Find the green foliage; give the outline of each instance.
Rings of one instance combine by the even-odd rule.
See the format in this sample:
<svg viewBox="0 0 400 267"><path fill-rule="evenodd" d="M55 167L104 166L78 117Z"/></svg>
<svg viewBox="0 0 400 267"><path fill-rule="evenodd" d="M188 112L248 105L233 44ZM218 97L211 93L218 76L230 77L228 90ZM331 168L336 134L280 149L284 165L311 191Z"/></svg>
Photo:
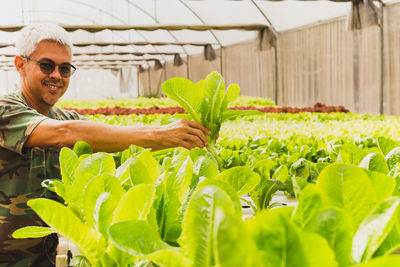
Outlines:
<svg viewBox="0 0 400 267"><path fill-rule="evenodd" d="M106 242L100 233L89 227L85 224L69 209L63 205L55 201L47 199L34 199L29 201L28 202L28 206L32 208L39 216L44 221L51 227L64 236L75 243L78 247L82 254L86 256L89 261L94 265L98 264L99 260L106 250Z"/></svg>
<svg viewBox="0 0 400 267"><path fill-rule="evenodd" d="M28 227L17 230L14 234L15 238L40 237L56 232L73 241L81 251L83 257L76 257L72 263L77 266L124 266L151 262L160 266L316 266L349 266L353 263L376 264L382 262L396 262L396 258L386 256L400 246L399 197L391 197L395 190L395 179L380 172L357 167L358 157L353 156L347 157L353 164L337 163L319 166L316 155L324 157L330 154L315 148L308 155L309 147L317 148L322 144L316 140L310 143L306 138L298 137L292 143L282 146L274 140L256 139L256 143L242 144L235 148L250 152L250 145L259 152L247 156L247 166L235 167L219 173L213 158L207 151L196 149L191 151L180 149L165 151L162 166L152 157L163 153L133 148L122 152L124 159L120 167L116 168L113 157L105 152L78 156L73 151L65 149L60 158L64 168L62 181L54 180L46 182L64 201L65 205L46 199L31 200L27 203L50 227ZM298 186L298 207L284 207L268 209L273 193L279 190L285 190L289 177L294 181L305 181L304 186ZM240 200L240 196L248 193L253 198L257 213L251 219L243 221ZM284 160L276 152L287 153L286 147L300 150ZM265 153L264 145L274 151ZM339 154L345 150L338 150L330 152Z"/></svg>
<svg viewBox="0 0 400 267"><path fill-rule="evenodd" d="M115 222L127 220L145 220L149 214L151 210L153 201L155 197L155 190L153 185L142 184L133 187L128 190L121 198L112 214L112 222Z"/></svg>
<svg viewBox="0 0 400 267"><path fill-rule="evenodd" d="M175 163L174 164L169 171L165 172L163 178L163 182L157 186L157 201L160 201L158 205L155 203L155 208L157 212L157 216L159 223L159 231L162 237L162 239L168 242L175 243L180 235L182 230L182 225L183 215L186 208L185 204L190 198L193 191L192 178L193 180L193 163L188 151L186 151L177 156L183 160Z"/></svg>
<svg viewBox="0 0 400 267"><path fill-rule="evenodd" d="M126 252L132 255L142 257L163 249L174 249L161 240L160 236L158 234L147 222L140 220L126 220L115 223L108 228L109 234L111 240L117 247Z"/></svg>
<svg viewBox="0 0 400 267"><path fill-rule="evenodd" d="M368 261L386 238L390 232L396 220L395 214L400 202L400 197L393 197L385 200L378 205L363 221L353 238L353 243L352 254L353 260L357 263Z"/></svg>
<svg viewBox="0 0 400 267"><path fill-rule="evenodd" d="M400 263L400 256L396 255L392 255L385 257L381 257L371 260L370 262L359 265L357 265L358 267L379 267L394 266L398 266ZM355 267L355 265L351 267Z"/></svg>
<svg viewBox="0 0 400 267"><path fill-rule="evenodd" d="M234 208L228 195L218 187L214 186L206 186L200 188L192 197L189 203L187 211L184 218L182 236L179 241L184 253L188 258L193 259L193 266L213 266L216 262L214 250L215 248L215 231L217 231L217 212L220 208L224 213L233 214Z"/></svg>
<svg viewBox="0 0 400 267"><path fill-rule="evenodd" d="M217 72L213 72L204 79L200 81L196 84L189 80L180 77L169 79L162 84L162 92L171 99L176 101L186 110L193 120L199 122L212 132L208 137L207 149L211 152L216 159L219 165L220 170L222 166L214 146L215 142L220 130L222 123L227 120L240 116L260 114L260 112L252 110L243 111L237 110L227 110L228 104L236 99L239 95L240 89L237 84L231 84L225 91L225 83L221 75Z"/></svg>
<svg viewBox="0 0 400 267"><path fill-rule="evenodd" d="M79 162L78 155L72 150L68 148L65 147L61 149L60 154L60 169L61 175L63 180L61 181L65 184L72 185L72 183L74 179L73 175L74 175L75 170L79 164Z"/></svg>
<svg viewBox="0 0 400 267"><path fill-rule="evenodd" d="M337 262L339 266L348 266L348 263L351 262L352 236L352 232L350 219L347 214L342 209L334 208L328 209L322 209L316 213L311 222L306 228L306 229L316 233L325 238L332 249L335 253L335 257Z"/></svg>
<svg viewBox="0 0 400 267"><path fill-rule="evenodd" d="M400 162L400 147L395 147L397 148L392 149L386 156L385 158L387 162L390 171L393 167L395 167L396 164Z"/></svg>
<svg viewBox="0 0 400 267"><path fill-rule="evenodd" d="M229 184L223 181L209 178L211 179L206 179L201 182L198 186L198 188L211 185L216 186L223 190L230 198L234 207L234 213L238 216L236 217L241 217L242 215L242 207L239 196L236 192L236 190Z"/></svg>
<svg viewBox="0 0 400 267"><path fill-rule="evenodd" d="M305 189L301 194L299 198L299 202L296 208L295 213L293 217L293 221L300 227L304 229L307 229L320 210L322 205L322 194L317 186L313 185L308 185Z"/></svg>
<svg viewBox="0 0 400 267"><path fill-rule="evenodd" d="M93 213L95 209L98 199L102 193L109 193L110 195L109 197L115 200L115 202L119 202L121 198L125 193L125 190L124 190L116 177L110 174L103 174L95 177L88 182L84 191L83 202L83 207L85 218L86 223L90 226L94 226L94 220Z"/></svg>
<svg viewBox="0 0 400 267"><path fill-rule="evenodd" d="M399 143L389 138L387 138L383 136L380 136L376 138L376 143L382 154L386 156L390 151L399 146Z"/></svg>
<svg viewBox="0 0 400 267"><path fill-rule="evenodd" d="M251 234L255 241L258 249L260 250L264 266L338 266L334 258L334 254L328 245L325 239L315 234L308 232L303 232L291 222L290 215L292 210L287 208L279 208L265 211L256 216L250 223ZM287 255L296 255L294 258Z"/></svg>
<svg viewBox="0 0 400 267"><path fill-rule="evenodd" d="M339 153L336 162L340 162L348 164L358 165L366 155L366 152L362 149L355 145L351 144L345 144L339 147Z"/></svg>
<svg viewBox="0 0 400 267"><path fill-rule="evenodd" d="M253 266L262 266L261 259L255 243L245 226L245 224L239 217L223 211L223 209L217 209L215 214L214 237L214 246L213 244L215 261L217 266L227 266L225 267L236 266L250 267Z"/></svg>
<svg viewBox="0 0 400 267"><path fill-rule="evenodd" d="M367 154L362 160L359 165L359 166L364 168L368 170L380 172L385 174L389 174L389 169L387 165L386 161L384 157L381 153L376 152L372 152L372 153Z"/></svg>
<svg viewBox="0 0 400 267"><path fill-rule="evenodd" d="M340 163L336 163L325 168L318 179L318 185L323 194L323 200L325 205L329 207L336 207L345 210L350 217L352 223L353 229L357 229L363 219L377 203L376 194L371 181L366 173L360 168L350 165Z"/></svg>
<svg viewBox="0 0 400 267"><path fill-rule="evenodd" d="M176 107L176 102L168 98L142 97L138 97L136 98L112 99L92 99L88 100L76 99L62 99L56 103L58 107L65 108L87 108L114 107L123 107L130 108L134 107L143 108L148 108L156 106L159 107ZM275 106L275 103L269 98L264 98L249 96L239 96L235 101L231 102L229 106L251 106L260 107L271 106Z"/></svg>
<svg viewBox="0 0 400 267"><path fill-rule="evenodd" d="M93 151L90 145L87 143L83 141L78 141L74 146L73 150L78 157L85 154L92 154L93 152Z"/></svg>
<svg viewBox="0 0 400 267"><path fill-rule="evenodd" d="M161 249L147 256L146 258L157 265L157 266L164 267L185 267L190 266L192 265L192 261L183 255L180 251L169 249Z"/></svg>
<svg viewBox="0 0 400 267"><path fill-rule="evenodd" d="M56 232L77 244L83 256L73 258L72 265L79 266L207 266L356 266L399 266L399 258L390 254L400 248L399 207L400 171L396 135L385 129L385 124L396 123L396 118L351 114L270 114L226 121L212 153L218 153L223 168L219 169L217 161L211 153L202 149L187 150L180 148L154 152L135 146L114 154L94 153L83 143L77 144L74 150L63 148L60 153L60 169L63 180L48 180L42 184L60 196L61 203L44 199L30 200L29 205L50 227L25 227L13 233L16 238L39 237ZM176 82L203 89L207 96L207 110L190 97L190 91L176 94L185 101L213 127L215 116L225 120L236 112L221 112L227 102L234 98L238 92L236 85L225 91L223 81L214 74L197 84L180 80ZM297 196L297 207L276 207L273 196L278 190ZM244 199L256 211L249 219L243 220L241 203ZM114 116L106 119L111 123L132 124L132 117L121 118ZM169 116L141 117L140 123L158 123ZM360 126L367 135L372 128L375 132L369 136L360 136Z"/></svg>
<svg viewBox="0 0 400 267"><path fill-rule="evenodd" d="M237 194L241 196L248 193L254 189L260 182L260 177L257 173L252 171L249 167L234 167L224 171L217 175L215 179L223 181L229 184L235 189Z"/></svg>
<svg viewBox="0 0 400 267"><path fill-rule="evenodd" d="M56 233L56 230L53 229L48 227L34 226L30 226L22 228L21 228L15 231L14 231L12 236L15 238L38 238L46 236L53 233Z"/></svg>

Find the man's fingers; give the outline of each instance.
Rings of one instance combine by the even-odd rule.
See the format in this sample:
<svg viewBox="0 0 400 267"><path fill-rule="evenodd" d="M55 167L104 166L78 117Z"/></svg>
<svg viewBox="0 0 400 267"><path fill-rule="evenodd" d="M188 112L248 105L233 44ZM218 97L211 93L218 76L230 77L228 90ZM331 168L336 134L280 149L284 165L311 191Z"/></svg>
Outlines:
<svg viewBox="0 0 400 267"><path fill-rule="evenodd" d="M207 145L207 135L211 134L210 130L209 130L198 122L191 121L183 119L179 120L166 126L161 126L162 133L159 137L159 142L163 148L180 146L188 149L192 149L196 147L200 147L201 148Z"/></svg>
<svg viewBox="0 0 400 267"><path fill-rule="evenodd" d="M195 128L188 128L188 135L192 136L191 140L195 142L200 146L202 147L206 145L207 145L207 138L204 133L200 130Z"/></svg>
<svg viewBox="0 0 400 267"><path fill-rule="evenodd" d="M185 120L182 122L187 124L186 125L189 127L187 129L188 133L200 139L202 143L203 144L196 142L197 145L201 147L207 145L208 141L206 135L210 135L211 133L212 132L201 124L197 122Z"/></svg>
<svg viewBox="0 0 400 267"><path fill-rule="evenodd" d="M191 142L186 141L182 141L182 145L181 146L189 150L190 150L196 147L196 146L191 143Z"/></svg>
<svg viewBox="0 0 400 267"><path fill-rule="evenodd" d="M207 143L203 141L200 137L194 135L190 135L189 133L185 139L196 147L200 147L201 148L205 146L206 144Z"/></svg>
<svg viewBox="0 0 400 267"><path fill-rule="evenodd" d="M197 122L193 121L185 120L185 121L187 124L188 125L192 128L196 128L200 130L205 134L210 135L211 133L212 132L201 124Z"/></svg>

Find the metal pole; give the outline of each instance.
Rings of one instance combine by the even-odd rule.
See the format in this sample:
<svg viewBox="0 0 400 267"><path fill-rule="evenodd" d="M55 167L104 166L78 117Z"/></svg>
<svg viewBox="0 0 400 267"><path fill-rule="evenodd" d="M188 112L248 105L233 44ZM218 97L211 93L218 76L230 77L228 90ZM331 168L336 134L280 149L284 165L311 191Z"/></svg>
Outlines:
<svg viewBox="0 0 400 267"><path fill-rule="evenodd" d="M278 68L278 43L274 48L275 67L275 104L278 105L279 95L279 80L278 73L279 75Z"/></svg>
<svg viewBox="0 0 400 267"><path fill-rule="evenodd" d="M383 4L381 4L382 13L380 29L380 53L381 65L380 72L381 70L380 77L380 104L379 102L380 108L380 114L384 114L384 99L385 95L384 91L385 87L385 53L384 48L385 50L384 35L384 15L385 9Z"/></svg>
<svg viewBox="0 0 400 267"><path fill-rule="evenodd" d="M353 30L353 85L354 99L353 97L355 112L359 112L360 107L359 90L360 90L359 85L359 46L360 32L359 30L355 30L354 32Z"/></svg>

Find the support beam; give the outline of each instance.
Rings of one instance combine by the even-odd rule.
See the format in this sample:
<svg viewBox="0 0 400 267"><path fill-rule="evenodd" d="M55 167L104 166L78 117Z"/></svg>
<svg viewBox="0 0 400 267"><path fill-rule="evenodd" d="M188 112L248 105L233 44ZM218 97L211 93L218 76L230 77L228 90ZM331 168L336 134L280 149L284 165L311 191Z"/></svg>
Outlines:
<svg viewBox="0 0 400 267"><path fill-rule="evenodd" d="M122 43L112 42L98 42L80 43L76 43L72 46L79 47L96 46L100 47L111 46L144 46L148 45L159 46L166 46L171 45L182 46L186 45L195 46L204 46L210 44L211 43L204 42L147 42L143 41L145 42L126 42ZM0 43L0 48L10 47L16 45L13 43ZM218 44L212 43L211 44L217 45Z"/></svg>
<svg viewBox="0 0 400 267"><path fill-rule="evenodd" d="M81 52L77 53L73 53L73 56L79 56L86 55L90 56L101 55L107 55L105 56L112 55L132 55L136 56L153 55L168 55L173 56L177 54L181 54L178 52Z"/></svg>
<svg viewBox="0 0 400 267"><path fill-rule="evenodd" d="M158 62L161 63L159 58L144 58L142 59L120 60L89 60L75 61L73 62L75 67L81 68L87 66L112 66L115 68L128 66L135 65L140 65L150 61ZM0 69L8 68L12 69L16 69L12 61L0 61Z"/></svg>
<svg viewBox="0 0 400 267"><path fill-rule="evenodd" d="M170 31L185 30L201 31L218 30L224 31L227 30L235 30L254 31L261 30L269 25L259 24L242 24L220 25L178 25L180 24L175 25L171 24L172 25L59 25L67 31L72 32L78 30L82 30L93 33L105 30L122 31L130 30L147 31L166 30ZM23 25L14 26L12 25L5 25L0 27L0 31L10 32L14 32L18 31L24 27Z"/></svg>
<svg viewBox="0 0 400 267"><path fill-rule="evenodd" d="M103 56L118 55L124 56L129 55L138 56L153 55L160 55L175 56L176 54L180 55L182 53L180 52L80 52L78 53L73 53L73 56L95 56L99 55ZM1 54L1 51L0 53L0 57L5 57L14 58L16 54Z"/></svg>
<svg viewBox="0 0 400 267"><path fill-rule="evenodd" d="M144 61L158 61L161 59L157 58L133 58L131 59L84 59L73 61L74 64L79 64L89 62L127 62Z"/></svg>
<svg viewBox="0 0 400 267"><path fill-rule="evenodd" d="M74 46L79 47L85 47L93 45L94 46L104 47L105 46L112 46L110 45L117 46L147 46L145 45L162 46L173 45L182 46L186 45L195 46L204 46L210 43L202 42L133 42L127 43L106 42L102 42L94 43L96 42L91 42L89 43L77 43L73 44Z"/></svg>
<svg viewBox="0 0 400 267"><path fill-rule="evenodd" d="M183 65L183 60L181 56L180 57L180 53L179 55L178 53L174 55L173 65L175 66L179 66Z"/></svg>
<svg viewBox="0 0 400 267"><path fill-rule="evenodd" d="M156 61L161 59L159 58L108 58L110 59L104 58L97 58L89 59L91 58L88 58L84 59L79 59L73 60L73 63L71 64L79 64L87 62L125 62L144 61ZM6 63L13 64L13 60L12 59L8 60L7 59L1 60L0 58L0 63Z"/></svg>

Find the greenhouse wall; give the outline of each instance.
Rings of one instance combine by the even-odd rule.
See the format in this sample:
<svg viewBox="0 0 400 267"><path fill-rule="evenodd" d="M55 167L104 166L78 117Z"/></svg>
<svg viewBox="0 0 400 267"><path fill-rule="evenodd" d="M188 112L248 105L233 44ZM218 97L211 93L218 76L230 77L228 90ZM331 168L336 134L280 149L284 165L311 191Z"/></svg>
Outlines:
<svg viewBox="0 0 400 267"><path fill-rule="evenodd" d="M376 102L380 95L381 66L380 61L380 33L378 27L370 27L355 31L346 31L346 19L337 20L282 33L278 40L278 71L279 79L278 104L282 105L303 106L310 106L317 102L321 102L331 105L343 105L354 112L375 114L380 112L379 102Z"/></svg>
<svg viewBox="0 0 400 267"><path fill-rule="evenodd" d="M220 52L218 49L217 54L217 59L210 61L205 60L203 55L198 55L190 56L188 57L189 71L189 79L193 81L198 81L205 78L206 75L215 70L219 72L221 71L221 61Z"/></svg>
<svg viewBox="0 0 400 267"><path fill-rule="evenodd" d="M218 50L217 60L211 61L205 61L203 55L190 56L180 71L170 63L165 66L167 78L173 77L172 73L197 81L204 78L208 73L214 70L221 72L227 83L238 83L242 89L240 94L272 98L278 105L299 106L313 106L317 101L330 105L342 105L354 112L377 114L382 113L387 114L400 115L400 38L400 25L398 21L400 14L400 4L395 3L384 6L383 28L373 26L353 31L347 30L347 18L343 17L278 33L277 47L260 51L258 39L227 47L222 48L222 52ZM189 76L183 69L189 68Z"/></svg>
<svg viewBox="0 0 400 267"><path fill-rule="evenodd" d="M19 86L19 81L20 79L18 71L10 70L8 71L0 71L0 77L1 85L0 92L3 93L8 93L12 92L18 88Z"/></svg>
<svg viewBox="0 0 400 267"><path fill-rule="evenodd" d="M233 83L238 83L241 88L241 94L246 95L250 95L264 97L269 97L275 101L275 49L271 49L263 50L259 49L259 43L256 39L256 41L247 42L239 45L234 45L229 47L223 48L223 63L222 74L228 84Z"/></svg>
<svg viewBox="0 0 400 267"><path fill-rule="evenodd" d="M166 79L169 79L175 77L188 77L187 66L187 65L183 63L181 66L175 66L174 67L173 62L168 62L166 65L165 72L166 70Z"/></svg>
<svg viewBox="0 0 400 267"><path fill-rule="evenodd" d="M148 68L143 71L138 73L138 81L139 86L138 91L140 96L162 96L161 86L164 81L170 78L179 76L187 78L193 81L198 81L204 78L206 75L215 70L221 72L221 62L219 54L216 60L210 61L204 60L203 55L195 55L193 56L189 56L184 60L184 64L180 66L174 66L172 61L165 64L163 69L156 70L153 68ZM217 54L221 53L218 49Z"/></svg>
<svg viewBox="0 0 400 267"><path fill-rule="evenodd" d="M148 68L147 70L140 72L142 71L138 71L138 95L141 96L145 96L149 95L151 90L150 87L150 72Z"/></svg>
<svg viewBox="0 0 400 267"><path fill-rule="evenodd" d="M308 106L314 104L316 100L328 104L340 103L351 109L353 108L351 100L352 96L348 94L349 87L352 83L352 74L351 53L352 49L349 35L344 34L344 24L336 21L325 24L322 24L295 30L282 33L279 37L278 44L278 74L279 80L278 101L281 105ZM335 31L337 26L340 31ZM335 91L334 95L331 91Z"/></svg>
<svg viewBox="0 0 400 267"><path fill-rule="evenodd" d="M154 97L159 96L161 93L161 86L162 84L165 80L165 68L163 68L156 70L154 68L150 68L150 77L151 75L152 79L150 79L150 91L149 91L147 96Z"/></svg>

